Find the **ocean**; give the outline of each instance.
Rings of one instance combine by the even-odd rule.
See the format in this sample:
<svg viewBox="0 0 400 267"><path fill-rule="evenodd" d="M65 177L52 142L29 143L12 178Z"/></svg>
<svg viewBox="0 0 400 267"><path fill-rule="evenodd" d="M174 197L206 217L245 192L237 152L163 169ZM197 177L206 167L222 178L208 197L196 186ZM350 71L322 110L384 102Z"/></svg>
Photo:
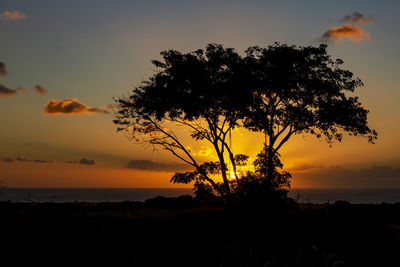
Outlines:
<svg viewBox="0 0 400 267"><path fill-rule="evenodd" d="M120 188L116 189L80 188L5 188L1 190L0 201L23 202L109 202L132 201L143 201L157 196L174 197L182 195L193 195L192 189L148 188ZM302 203L333 203L339 200L344 200L355 204L362 203L366 203L376 204L385 202L390 203L400 202L400 189L327 189L308 188L304 189L290 189L289 196Z"/></svg>

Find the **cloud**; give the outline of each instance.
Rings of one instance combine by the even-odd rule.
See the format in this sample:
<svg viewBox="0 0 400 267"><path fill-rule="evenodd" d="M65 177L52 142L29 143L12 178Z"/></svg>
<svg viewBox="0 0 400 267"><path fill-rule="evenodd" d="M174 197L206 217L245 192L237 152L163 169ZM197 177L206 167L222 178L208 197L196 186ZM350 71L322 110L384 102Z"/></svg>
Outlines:
<svg viewBox="0 0 400 267"><path fill-rule="evenodd" d="M23 157L16 157L16 159L15 157L16 161L27 162L33 161L28 159L27 159Z"/></svg>
<svg viewBox="0 0 400 267"><path fill-rule="evenodd" d="M0 19L5 21L20 20L29 18L27 16L27 15L19 11L15 10L13 11L6 11L2 13L0 13Z"/></svg>
<svg viewBox="0 0 400 267"><path fill-rule="evenodd" d="M33 90L37 93L41 95L45 95L47 94L47 90L41 86L40 85L36 85Z"/></svg>
<svg viewBox="0 0 400 267"><path fill-rule="evenodd" d="M0 63L0 76L6 76L7 74L6 67L5 63L1 62Z"/></svg>
<svg viewBox="0 0 400 267"><path fill-rule="evenodd" d="M84 158L82 158L79 162L79 164L89 165L93 165L96 164L95 160L91 160Z"/></svg>
<svg viewBox="0 0 400 267"><path fill-rule="evenodd" d="M338 21L340 22L344 22L361 25L364 25L372 23L375 20L371 16L367 18L362 14L358 12L357 12L352 13L352 14L344 16L343 18Z"/></svg>
<svg viewBox="0 0 400 267"><path fill-rule="evenodd" d="M361 169L359 172L359 176L370 177L374 177L376 178L381 177L398 178L400 182L400 168L394 169L392 167L388 166L376 166L374 165L373 167Z"/></svg>
<svg viewBox="0 0 400 267"><path fill-rule="evenodd" d="M320 165L309 164L309 163L298 162L298 163L293 164L293 166L287 169L290 173L290 171L298 172L302 172L307 171L318 168L322 168L322 166Z"/></svg>
<svg viewBox="0 0 400 267"><path fill-rule="evenodd" d="M82 159L78 161L74 160L72 161L68 161L65 163L71 164L75 164L90 165L95 165L96 163L96 161L95 160L85 159L87 158L82 158Z"/></svg>
<svg viewBox="0 0 400 267"><path fill-rule="evenodd" d="M15 162L25 162L42 163L52 163L53 161L54 160L49 160L31 159L27 159L23 157L19 156L15 158L6 157L0 158L0 162L12 163Z"/></svg>
<svg viewBox="0 0 400 267"><path fill-rule="evenodd" d="M100 108L90 107L80 102L76 99L72 98L72 99L57 100L51 99L45 104L44 109L44 113L47 114L65 114L70 115L74 114L95 113L109 113L108 111L103 108Z"/></svg>
<svg viewBox="0 0 400 267"><path fill-rule="evenodd" d="M7 97L15 95L17 92L16 90L5 87L4 85L0 84L0 97Z"/></svg>
<svg viewBox="0 0 400 267"><path fill-rule="evenodd" d="M370 42L370 34L369 34L359 27L348 24L347 24L337 27L333 27L328 30L320 37L320 41L322 42L338 44L343 42L346 39L356 43L361 43L366 40Z"/></svg>
<svg viewBox="0 0 400 267"><path fill-rule="evenodd" d="M165 163L161 163L155 162L148 160L131 160L126 166L126 168L134 169L139 170L153 171L164 172L186 171L191 169L188 165L184 164L172 163L173 164Z"/></svg>
<svg viewBox="0 0 400 267"><path fill-rule="evenodd" d="M15 159L11 158L0 158L0 162L4 162L9 163L15 162Z"/></svg>
<svg viewBox="0 0 400 267"><path fill-rule="evenodd" d="M32 160L32 162L37 163L51 163L54 161L50 160L39 160L36 159Z"/></svg>
<svg viewBox="0 0 400 267"><path fill-rule="evenodd" d="M23 87L17 87L16 89L12 89L8 88L3 85L0 84L0 97L2 96L4 97L13 96L18 93L23 93L25 94L30 92L31 90ZM33 89L32 90L34 91L39 94L42 95L43 95L47 94L47 90L42 87L38 85Z"/></svg>
<svg viewBox="0 0 400 267"><path fill-rule="evenodd" d="M293 172L293 182L296 183L302 187L343 187L364 188L395 187L400 188L400 168L393 168L390 166L371 166L371 167L358 170L354 170L341 167L320 168L316 168L307 172Z"/></svg>
<svg viewBox="0 0 400 267"><path fill-rule="evenodd" d="M31 90L22 87L18 87L15 89L11 89L1 84L0 85L0 97L6 97L15 95L18 92L23 93L27 93ZM33 91L37 92L39 94L44 95L47 93L46 89L39 85L36 85ZM5 63L1 62L0 63L0 76L6 76L7 74L6 67Z"/></svg>

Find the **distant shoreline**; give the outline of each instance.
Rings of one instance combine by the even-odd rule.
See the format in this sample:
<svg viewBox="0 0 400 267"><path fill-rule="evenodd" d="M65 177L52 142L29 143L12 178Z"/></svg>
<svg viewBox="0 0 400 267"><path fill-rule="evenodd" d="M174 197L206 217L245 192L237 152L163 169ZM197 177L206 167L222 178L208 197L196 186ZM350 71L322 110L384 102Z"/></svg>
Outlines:
<svg viewBox="0 0 400 267"><path fill-rule="evenodd" d="M0 201L21 202L112 202L135 201L144 201L158 196L171 197L177 197L183 195L193 195L193 190L190 188L5 188L1 190ZM363 188L354 189L346 188L294 188L289 191L288 196L301 203L332 203L336 201L341 200L356 204L366 204L393 203L400 202L400 188L381 188L377 189Z"/></svg>

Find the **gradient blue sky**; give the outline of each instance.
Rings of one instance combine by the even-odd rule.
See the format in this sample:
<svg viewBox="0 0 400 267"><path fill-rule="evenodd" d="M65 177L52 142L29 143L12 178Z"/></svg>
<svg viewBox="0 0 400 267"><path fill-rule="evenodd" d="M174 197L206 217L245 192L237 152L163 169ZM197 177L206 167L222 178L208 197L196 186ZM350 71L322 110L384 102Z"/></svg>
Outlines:
<svg viewBox="0 0 400 267"><path fill-rule="evenodd" d="M296 45L317 45L322 34L332 27L338 27L345 23L337 21L355 11L374 18L374 22L360 27L371 36L371 40L358 43L347 41L330 45L329 52L333 57L343 59L347 67L366 84L355 93L370 111L369 122L379 133L377 144L372 145L363 140L346 136L344 141L331 147L309 136L298 136L281 152L287 168L294 173L293 186L298 187L323 186L327 187L344 186L400 186L400 143L399 138L400 90L400 30L400 1L184 1L82 0L78 1L30 0L2 0L0 4L0 14L7 11L19 11L28 17L20 20L0 20L0 61L6 64L8 75L0 78L0 83L10 88L22 87L30 89L39 84L46 89L48 94L21 93L8 97L0 97L0 159L22 157L29 159L51 160L55 162L41 164L29 162L0 163L0 180L13 187L176 187L168 183L171 173L133 170L124 168L130 160L148 160L173 164L177 161L164 152L153 153L151 149L131 144L123 134L116 134L111 114L65 115L49 115L43 113L43 107L49 99L60 100L74 98L91 107L103 107L114 102L112 98L127 94L136 85L154 72L150 60L159 58L159 52L170 48L188 52L203 47L208 43L221 43L242 52L251 45L266 46L276 41ZM236 136L238 150L253 157L260 148L259 137L247 139L239 131ZM96 165L65 164L64 161L78 161L83 158L95 159ZM342 176L352 178L340 183L335 182L338 169ZM375 172L380 166L384 166L385 179L381 179ZM204 152L207 148L184 139L193 147Z"/></svg>

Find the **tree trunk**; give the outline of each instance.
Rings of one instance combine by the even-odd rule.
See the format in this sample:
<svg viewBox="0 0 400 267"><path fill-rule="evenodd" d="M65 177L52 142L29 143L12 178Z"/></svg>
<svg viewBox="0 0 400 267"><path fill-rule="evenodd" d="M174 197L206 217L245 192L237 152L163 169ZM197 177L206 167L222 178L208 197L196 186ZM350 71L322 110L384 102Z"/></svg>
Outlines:
<svg viewBox="0 0 400 267"><path fill-rule="evenodd" d="M220 151L218 147L218 144L214 143L213 146L214 144L215 149L221 165L221 173L223 180L224 186L226 191L226 195L229 196L231 195L229 183L226 173L227 169L223 154L224 153Z"/></svg>
<svg viewBox="0 0 400 267"><path fill-rule="evenodd" d="M268 181L267 178L268 178L267 171L268 162L267 153L267 134L265 130L264 132L265 137L264 144L264 168L265 166L264 174L264 178L267 182Z"/></svg>
<svg viewBox="0 0 400 267"><path fill-rule="evenodd" d="M229 183L226 172L227 170L226 165L223 158L222 157L222 162L220 157L221 167L221 172L225 188L226 188L226 194L229 195L231 194L230 189Z"/></svg>
<svg viewBox="0 0 400 267"><path fill-rule="evenodd" d="M273 153L272 155L273 150L271 145L269 145L267 151L266 150L267 158L267 164L266 169L267 167L266 173L267 171L267 183L270 185L272 185L273 177L274 164L273 161Z"/></svg>

